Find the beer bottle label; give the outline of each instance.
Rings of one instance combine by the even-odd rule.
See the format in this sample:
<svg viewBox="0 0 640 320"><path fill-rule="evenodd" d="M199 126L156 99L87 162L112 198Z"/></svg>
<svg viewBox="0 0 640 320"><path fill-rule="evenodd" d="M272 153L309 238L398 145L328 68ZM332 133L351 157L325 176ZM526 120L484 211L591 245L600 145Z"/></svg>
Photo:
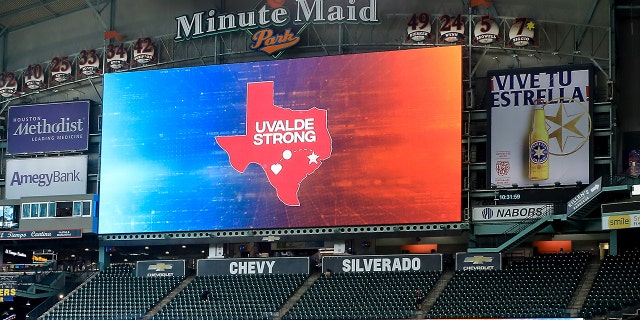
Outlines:
<svg viewBox="0 0 640 320"><path fill-rule="evenodd" d="M548 159L548 154L549 152L548 145L545 141L537 140L532 143L530 147L529 153L531 162L535 164L544 164Z"/></svg>

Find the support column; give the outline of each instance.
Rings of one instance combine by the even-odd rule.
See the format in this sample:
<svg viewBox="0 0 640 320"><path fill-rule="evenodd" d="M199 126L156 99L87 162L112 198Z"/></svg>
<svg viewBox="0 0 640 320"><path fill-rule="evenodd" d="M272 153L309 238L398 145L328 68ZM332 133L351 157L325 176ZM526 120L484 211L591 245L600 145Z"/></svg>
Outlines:
<svg viewBox="0 0 640 320"><path fill-rule="evenodd" d="M613 256L614 256L618 255L618 230L611 230L610 233L609 250L609 254Z"/></svg>
<svg viewBox="0 0 640 320"><path fill-rule="evenodd" d="M209 251L208 258L224 258L225 252L224 248L224 244L220 243L215 243L217 244L210 244L209 247Z"/></svg>
<svg viewBox="0 0 640 320"><path fill-rule="evenodd" d="M106 269L110 264L110 257L109 253L106 252L106 247L101 245L100 247L99 245L99 257L98 266L100 271L102 271Z"/></svg>

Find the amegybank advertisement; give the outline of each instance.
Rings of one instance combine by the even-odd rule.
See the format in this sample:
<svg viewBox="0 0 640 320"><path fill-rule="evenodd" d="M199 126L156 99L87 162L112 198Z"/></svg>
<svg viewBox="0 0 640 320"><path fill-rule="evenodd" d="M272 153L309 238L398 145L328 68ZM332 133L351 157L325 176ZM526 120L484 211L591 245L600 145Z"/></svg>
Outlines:
<svg viewBox="0 0 640 320"><path fill-rule="evenodd" d="M90 101L73 101L65 102L18 106L9 107L8 115L7 154L58 152L67 151L87 150L88 146L89 126L88 122Z"/></svg>
<svg viewBox="0 0 640 320"><path fill-rule="evenodd" d="M88 157L85 155L75 156L47 157L23 159L8 159L7 162L5 183L7 199L18 199L22 197L43 196L86 194L87 188L87 165Z"/></svg>
<svg viewBox="0 0 640 320"><path fill-rule="evenodd" d="M590 66L568 66L564 67L523 69L492 71L488 73L491 81L489 105L491 129L489 175L490 183L498 187L545 185L553 185L557 182L564 184L574 184L578 181L590 181L591 171L590 159L591 109L592 74Z"/></svg>
<svg viewBox="0 0 640 320"><path fill-rule="evenodd" d="M461 47L453 46L372 53L136 72L106 74L103 110L99 233L151 232L360 225L461 221L461 161Z"/></svg>

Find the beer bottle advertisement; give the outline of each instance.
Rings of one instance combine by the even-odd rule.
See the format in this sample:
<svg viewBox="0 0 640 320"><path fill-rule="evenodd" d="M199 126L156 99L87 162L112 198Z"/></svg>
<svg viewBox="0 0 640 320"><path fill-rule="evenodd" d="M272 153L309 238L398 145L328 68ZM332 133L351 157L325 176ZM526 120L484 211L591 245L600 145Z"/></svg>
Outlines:
<svg viewBox="0 0 640 320"><path fill-rule="evenodd" d="M552 186L558 183L565 185L573 185L578 181L589 182L591 177L590 135L592 127L591 118L593 83L593 72L591 66L577 66L568 66L490 71L490 97L488 107L490 124L489 153L489 182L492 187L505 188L539 186Z"/></svg>
<svg viewBox="0 0 640 320"><path fill-rule="evenodd" d="M533 181L547 180L549 176L549 133L547 129L544 110L544 101L539 101L535 107L533 113L531 131L529 138L529 179Z"/></svg>

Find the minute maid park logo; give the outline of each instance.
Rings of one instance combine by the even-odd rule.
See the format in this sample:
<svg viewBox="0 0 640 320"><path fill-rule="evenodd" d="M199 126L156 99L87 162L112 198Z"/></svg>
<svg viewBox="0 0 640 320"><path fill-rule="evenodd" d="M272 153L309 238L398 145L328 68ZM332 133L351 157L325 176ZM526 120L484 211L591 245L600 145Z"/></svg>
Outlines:
<svg viewBox="0 0 640 320"><path fill-rule="evenodd" d="M267 0L258 2L252 10L232 13L221 13L214 9L206 11L197 12L190 16L184 15L176 17L177 29L174 41L181 41L229 32L245 30L251 37L251 49L265 53L277 59L284 51L300 42L300 35L310 23L320 24L343 23L379 23L377 12L377 0L295 0L291 1L281 0Z"/></svg>

